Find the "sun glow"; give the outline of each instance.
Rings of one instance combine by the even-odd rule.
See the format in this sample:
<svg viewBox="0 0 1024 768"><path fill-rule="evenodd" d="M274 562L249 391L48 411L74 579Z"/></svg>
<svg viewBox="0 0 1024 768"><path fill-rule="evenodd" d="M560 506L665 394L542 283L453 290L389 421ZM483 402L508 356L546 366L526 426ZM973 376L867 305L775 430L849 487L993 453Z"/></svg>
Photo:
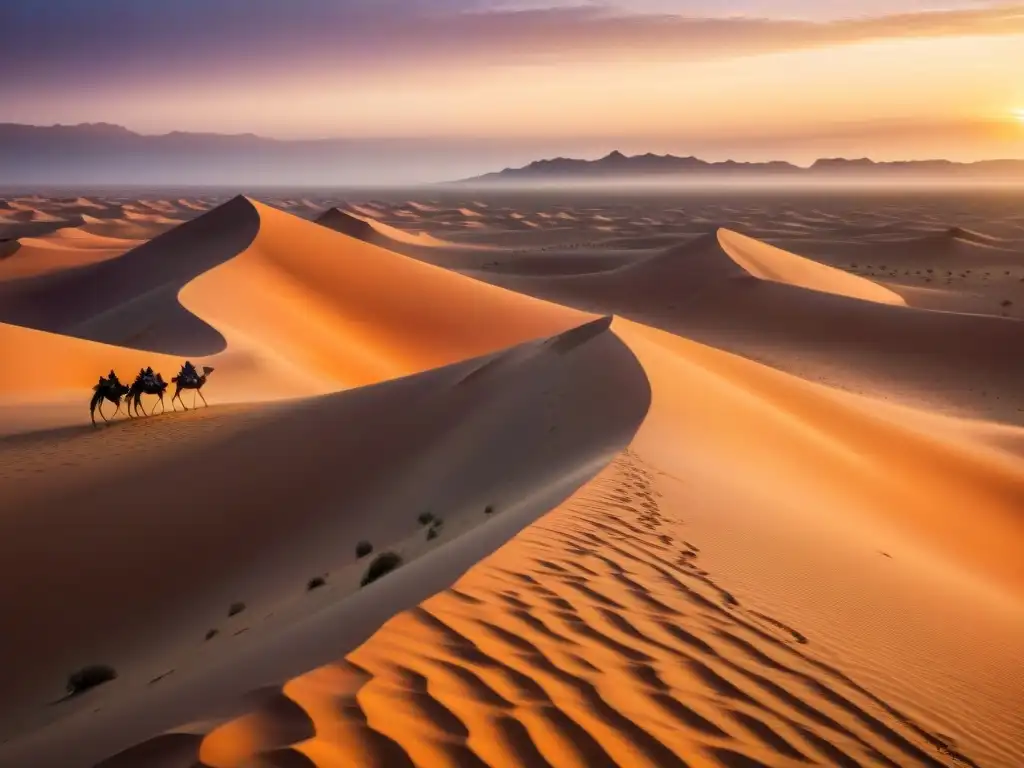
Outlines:
<svg viewBox="0 0 1024 768"><path fill-rule="evenodd" d="M1020 108L1012 110L1012 115L1018 122L1024 123L1024 108Z"/></svg>

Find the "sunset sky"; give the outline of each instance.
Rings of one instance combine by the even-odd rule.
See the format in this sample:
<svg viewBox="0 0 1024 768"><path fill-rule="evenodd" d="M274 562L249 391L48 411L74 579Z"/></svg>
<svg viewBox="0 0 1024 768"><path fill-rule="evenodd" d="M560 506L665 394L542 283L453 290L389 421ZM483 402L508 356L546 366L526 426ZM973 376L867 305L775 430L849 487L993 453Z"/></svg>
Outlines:
<svg viewBox="0 0 1024 768"><path fill-rule="evenodd" d="M0 122L50 123L112 122L146 134L172 131L249 132L272 137L402 137L437 140L472 138L509 146L509 161L528 153L601 154L610 149L698 154L709 159L787 159L802 163L823 155L868 155L879 159L945 156L951 159L1024 156L1024 123L1013 114L1024 107L1024 3L943 0L610 0L606 2L462 0L49 0L0 4L0 28L6 30L0 52Z"/></svg>

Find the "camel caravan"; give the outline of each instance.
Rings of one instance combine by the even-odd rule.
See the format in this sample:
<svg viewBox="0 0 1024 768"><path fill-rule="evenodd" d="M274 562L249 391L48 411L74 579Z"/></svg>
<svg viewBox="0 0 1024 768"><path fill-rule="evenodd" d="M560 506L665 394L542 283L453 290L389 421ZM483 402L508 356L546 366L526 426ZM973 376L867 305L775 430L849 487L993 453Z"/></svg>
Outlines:
<svg viewBox="0 0 1024 768"><path fill-rule="evenodd" d="M104 422L109 421L103 412L102 406L104 399L116 405L114 416L120 411L123 397L129 418L136 418L140 409L145 416L155 414L155 405L152 413L147 413L141 403L142 394L158 396L162 413L166 410L165 406L164 395L169 385L159 373L154 373L152 368L148 367L140 370L133 383L129 386L122 383L112 369L107 377L101 376L93 389L94 393L90 405L90 415L94 426L97 409ZM171 399L172 409L176 411L175 400L180 401L185 411L189 410L180 396L183 390L193 390L203 402L204 406L208 405L201 391L213 369L204 365L201 375L191 362L186 361L178 375L170 380L177 386Z"/></svg>

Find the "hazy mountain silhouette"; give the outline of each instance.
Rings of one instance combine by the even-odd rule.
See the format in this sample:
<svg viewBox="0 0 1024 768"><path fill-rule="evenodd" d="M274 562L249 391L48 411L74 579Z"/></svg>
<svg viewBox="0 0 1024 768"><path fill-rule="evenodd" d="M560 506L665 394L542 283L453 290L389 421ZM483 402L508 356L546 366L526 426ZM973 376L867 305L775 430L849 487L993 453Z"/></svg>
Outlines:
<svg viewBox="0 0 1024 768"><path fill-rule="evenodd" d="M389 183L408 180L414 172L422 183L437 181L438 169L455 169L455 173L485 166L503 154L500 143L488 140L442 139L342 139L276 140L255 135L173 132L161 135L143 135L117 125L99 123L48 127L0 123L0 187L23 187L92 185L333 186L356 182ZM787 162L743 163L733 161L707 162L694 157L648 154L631 156L615 151L596 161L558 157L453 183L502 183L637 177L733 178L752 177L800 178L831 174L870 176L912 175L1024 180L1024 161L998 160L967 164L942 161L875 163L870 160L824 159L805 169Z"/></svg>
<svg viewBox="0 0 1024 768"><path fill-rule="evenodd" d="M11 187L94 185L318 185L331 186L361 180L377 180L385 184L397 178L409 179L409 168L425 183L438 180L440 168L481 168L481 161L467 162L465 141L425 139L339 139L277 140L254 135L175 132L159 135L143 135L117 125L95 124L40 126L0 123L0 186ZM483 152L484 157L501 156Z"/></svg>
<svg viewBox="0 0 1024 768"><path fill-rule="evenodd" d="M832 158L818 160L808 168L781 161L745 163L736 161L710 162L694 157L648 154L628 156L616 150L597 160L562 158L539 160L519 168L510 168L454 182L458 184L605 179L609 178L716 177L750 177L813 178L832 176L887 178L893 176L906 177L911 176L934 177L1024 180L1024 160L992 160L973 163L958 163L945 160L877 162L865 158L859 159Z"/></svg>

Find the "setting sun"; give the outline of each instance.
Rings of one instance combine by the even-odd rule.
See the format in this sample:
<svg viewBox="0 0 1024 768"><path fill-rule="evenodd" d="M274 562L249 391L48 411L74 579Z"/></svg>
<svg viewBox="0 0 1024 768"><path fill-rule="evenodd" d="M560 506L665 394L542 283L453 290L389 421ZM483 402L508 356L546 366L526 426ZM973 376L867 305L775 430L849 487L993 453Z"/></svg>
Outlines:
<svg viewBox="0 0 1024 768"><path fill-rule="evenodd" d="M1011 112L1013 116L1018 122L1024 123L1024 108L1019 108L1021 109L1016 109Z"/></svg>

